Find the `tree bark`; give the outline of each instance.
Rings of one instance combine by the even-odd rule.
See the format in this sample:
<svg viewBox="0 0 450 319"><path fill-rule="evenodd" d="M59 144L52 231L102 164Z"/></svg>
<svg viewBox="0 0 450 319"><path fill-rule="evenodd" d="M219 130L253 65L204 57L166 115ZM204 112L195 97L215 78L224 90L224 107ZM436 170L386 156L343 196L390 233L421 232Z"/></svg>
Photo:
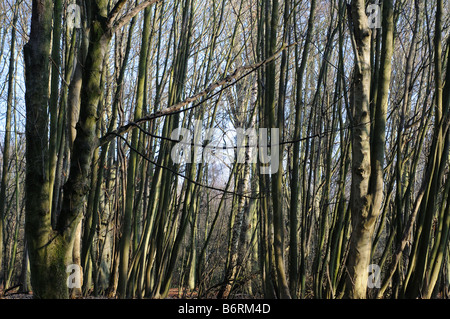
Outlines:
<svg viewBox="0 0 450 319"><path fill-rule="evenodd" d="M383 178L385 143L386 118L391 71L391 61L393 49L393 1L383 1L382 42L382 48L378 80L377 99L373 119L370 118L370 79L371 75L370 60L370 30L367 23L364 1L353 1L351 8L351 20L353 24L354 40L356 47L356 68L354 80L353 130L352 155L352 190L351 194L352 206L352 235L350 246L348 265L349 278L347 295L351 298L366 298L368 274L368 267L370 263L372 247L372 238L375 228L376 221L381 212L381 205L383 197ZM372 129L369 125L373 121Z"/></svg>
<svg viewBox="0 0 450 319"><path fill-rule="evenodd" d="M348 275L347 290L347 297L357 299L366 297L368 274L367 270L369 263L371 247L371 239L374 223L374 219L368 219L370 202L369 193L370 163L370 82L371 78L370 59L370 31L365 11L365 0L353 0L349 11L349 15L355 53L355 65L353 79L352 140L352 170L351 203L352 233L347 264Z"/></svg>

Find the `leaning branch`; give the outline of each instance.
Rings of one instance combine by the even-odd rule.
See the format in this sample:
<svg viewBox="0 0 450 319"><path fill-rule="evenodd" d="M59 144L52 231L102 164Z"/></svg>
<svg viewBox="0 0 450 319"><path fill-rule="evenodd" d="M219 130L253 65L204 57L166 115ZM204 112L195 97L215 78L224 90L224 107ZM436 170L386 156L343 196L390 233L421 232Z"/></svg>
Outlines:
<svg viewBox="0 0 450 319"><path fill-rule="evenodd" d="M212 84L202 91L182 101L160 111L153 113L122 126L115 130L107 133L99 139L99 147L112 141L113 139L126 133L140 124L146 122L151 121L160 117L166 116L182 112L199 106L207 100L205 100L188 108L182 109L184 107L211 93L217 88L222 87L222 89L211 96L208 99L224 90L225 89L233 85L243 78L254 72L264 65L266 65L276 59L280 52L296 44L284 45L272 56L260 62L247 66L238 67L234 72L223 79Z"/></svg>
<svg viewBox="0 0 450 319"><path fill-rule="evenodd" d="M119 0L115 5L109 14L108 17L107 25L111 28L113 25L118 15L123 7L126 3L126 0Z"/></svg>
<svg viewBox="0 0 450 319"><path fill-rule="evenodd" d="M108 18L108 25L110 29L112 34L117 30L121 28L126 24L141 11L153 4L162 1L160 0L148 0L144 1L138 5L137 5L127 13L123 16L121 18L117 19L118 14L126 2L127 1L120 0L112 10Z"/></svg>

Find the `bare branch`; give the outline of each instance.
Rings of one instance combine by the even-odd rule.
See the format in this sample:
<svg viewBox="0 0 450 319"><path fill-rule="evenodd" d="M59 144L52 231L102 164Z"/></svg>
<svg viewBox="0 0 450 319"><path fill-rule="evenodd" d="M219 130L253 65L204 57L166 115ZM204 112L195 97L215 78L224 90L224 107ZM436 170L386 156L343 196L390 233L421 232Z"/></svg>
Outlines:
<svg viewBox="0 0 450 319"><path fill-rule="evenodd" d="M197 186L214 190L221 192L224 194L234 195L250 199L259 199L266 195L260 195L255 197L241 193L239 193L225 189L220 188L203 184L184 175L168 167L161 165L154 161L153 161L144 154L138 150L132 147L132 145L122 136L116 133L116 136L123 140L130 150L135 152L139 155L144 159L159 168L167 170L180 177L196 185Z"/></svg>
<svg viewBox="0 0 450 319"><path fill-rule="evenodd" d="M141 11L153 4L157 3L162 0L148 0L144 1L138 5L137 5L127 13L116 21L116 18L119 12L122 8L126 2L126 0L120 0L113 9L110 14L108 21L108 25L110 28L112 33L124 26L126 24Z"/></svg>
<svg viewBox="0 0 450 319"><path fill-rule="evenodd" d="M202 91L182 101L160 111L153 113L122 126L111 132L106 133L99 141L99 146L103 145L113 140L118 135L122 135L134 128L141 123L150 121L160 117L171 115L197 107L205 102L205 100L191 107L182 110L183 107L198 100L202 97L206 96L219 87L223 87L220 91L215 93L213 96L227 88L255 71L261 67L271 62L284 50L292 46L296 45L296 43L288 45L284 45L272 56L262 61L252 65L239 67L234 72L223 79L212 84Z"/></svg>
<svg viewBox="0 0 450 319"><path fill-rule="evenodd" d="M111 11L108 17L108 21L107 23L108 27L111 27L116 19L120 11L126 3L126 0L119 0Z"/></svg>

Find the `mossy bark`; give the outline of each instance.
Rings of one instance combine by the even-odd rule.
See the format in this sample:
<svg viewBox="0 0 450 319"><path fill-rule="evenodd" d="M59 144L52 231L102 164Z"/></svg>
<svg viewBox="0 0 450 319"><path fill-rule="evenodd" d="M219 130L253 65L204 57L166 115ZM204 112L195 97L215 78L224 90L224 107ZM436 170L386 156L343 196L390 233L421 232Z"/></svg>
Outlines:
<svg viewBox="0 0 450 319"><path fill-rule="evenodd" d="M77 125L77 136L74 143L69 179L64 186L64 198L62 208L57 220L57 224L54 229L51 222L52 188L51 178L48 169L49 158L47 109L49 100L49 58L51 46L53 15L53 1L33 1L31 28L29 41L24 48L26 80L26 137L27 141L26 158L27 163L26 176L26 234L30 259L31 281L35 298L68 298L66 266L72 263L72 249L75 231L80 221L84 199L87 191L93 151L98 147L96 134L97 110L100 93L100 77L105 53L110 38L109 29L106 24L106 17L100 14L102 10L94 4L92 9L93 15L89 50L85 64L81 94L80 119Z"/></svg>
<svg viewBox="0 0 450 319"><path fill-rule="evenodd" d="M68 275L66 272L66 266L71 264L71 252L72 244L63 237L55 232L47 232L38 240L28 235L28 248L30 252L29 256L30 260L31 282L33 294L33 298L44 299L65 299L69 298L67 282ZM38 245L43 242L46 242L44 246Z"/></svg>

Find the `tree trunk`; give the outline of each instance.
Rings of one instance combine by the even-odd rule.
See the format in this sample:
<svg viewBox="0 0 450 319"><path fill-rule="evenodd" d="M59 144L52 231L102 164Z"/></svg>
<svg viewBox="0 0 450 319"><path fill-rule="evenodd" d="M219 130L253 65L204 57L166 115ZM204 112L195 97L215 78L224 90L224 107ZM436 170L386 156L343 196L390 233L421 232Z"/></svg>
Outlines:
<svg viewBox="0 0 450 319"><path fill-rule="evenodd" d="M353 1L351 8L351 20L353 24L354 40L356 47L356 65L354 77L353 134L352 148L353 152L352 173L352 190L351 194L352 206L352 224L353 228L349 254L348 267L349 272L348 293L349 298L366 298L368 274L368 267L370 263L372 247L372 238L375 228L376 221L381 212L381 205L383 197L383 178L385 142L386 119L391 71L391 61L393 49L393 1L383 1L382 46L378 83L376 107L373 121L370 117L370 79L371 75L370 62L370 31L368 27L364 1ZM370 126L372 121L374 122L372 130Z"/></svg>
<svg viewBox="0 0 450 319"><path fill-rule="evenodd" d="M93 18L91 25L90 44L85 65L81 95L80 117L77 127L77 135L74 142L72 159L68 181L64 186L64 197L61 212L57 220L56 229L52 229L51 216L51 182L48 169L49 159L47 105L49 100L49 57L51 45L53 1L33 1L31 28L29 41L24 47L25 72L26 76L26 136L27 142L26 159L27 163L26 176L26 233L30 259L31 279L35 298L68 298L66 267L72 263L72 250L75 232L80 221L85 196L89 189L89 177L93 152L98 145L96 133L97 109L100 93L100 77L102 73L103 60L111 35L106 16L106 3L100 3L101 7L93 4L91 9Z"/></svg>
<svg viewBox="0 0 450 319"><path fill-rule="evenodd" d="M352 171L351 202L352 234L347 266L348 271L347 296L356 299L366 297L368 274L367 270L369 263L371 248L371 240L374 223L374 219L368 219L370 202L369 193L370 161L370 84L371 77L370 60L370 31L365 11L365 0L352 0L349 14L355 53L355 65L353 77L353 95L352 124L353 128L352 135Z"/></svg>
<svg viewBox="0 0 450 319"><path fill-rule="evenodd" d="M125 199L125 208L122 235L120 245L120 253L119 276L118 292L120 297L125 297L126 293L128 270L130 255L132 219L134 206L135 188L135 178L137 162L137 153L131 150L129 161L127 168L127 185ZM146 92L144 91L147 69L147 55L149 44L151 21L151 11L149 7L144 12L144 21L141 47L139 61L137 98L134 119L138 119L142 116ZM131 147L136 150L139 148L138 142L139 140L139 131L135 130L132 133Z"/></svg>

